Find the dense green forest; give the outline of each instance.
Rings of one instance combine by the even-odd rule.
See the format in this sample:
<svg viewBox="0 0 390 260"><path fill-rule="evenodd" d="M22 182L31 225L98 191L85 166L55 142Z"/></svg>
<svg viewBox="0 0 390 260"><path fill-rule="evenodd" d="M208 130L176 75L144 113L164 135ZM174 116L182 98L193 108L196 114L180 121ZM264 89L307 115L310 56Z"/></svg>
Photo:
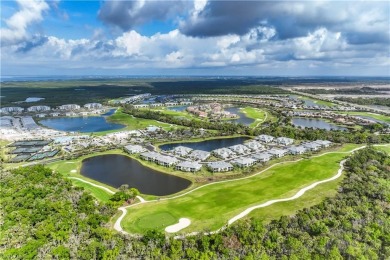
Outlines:
<svg viewBox="0 0 390 260"><path fill-rule="evenodd" d="M136 109L129 105L124 107L123 112L139 118L152 119L171 124L180 125L193 128L200 128L216 130L220 131L220 135L241 134L254 136L262 134L269 134L277 137L282 136L302 140L311 140L322 139L329 140L333 142L343 143L347 142L354 143L386 143L390 142L390 135L377 135L372 132L383 130L384 126L377 124L373 125L361 130L348 132L344 131L329 131L322 129L313 129L307 128L301 129L292 126L290 118L284 117L276 111L272 111L279 120L276 122L264 124L262 128L256 128L254 129L244 125L232 123L224 121L214 122L204 120L204 121L177 117L173 115L164 114L158 111L141 109Z"/></svg>
<svg viewBox="0 0 390 260"><path fill-rule="evenodd" d="M151 230L143 237L138 238L116 233L109 228L108 221L115 211L114 204L98 202L81 188L73 187L70 181L42 166L27 167L3 173L1 180L2 202L0 252L0 259L344 259L388 259L390 255L390 213L389 209L390 197L390 157L385 153L369 147L353 154L346 163L346 173L335 197L327 199L316 206L299 211L295 216L286 216L267 224L261 223L255 219L242 220L218 234L194 236L180 239L165 239L164 235Z"/></svg>
<svg viewBox="0 0 390 260"><path fill-rule="evenodd" d="M343 97L337 97L334 99L338 100L353 103L361 105L372 105L389 106L390 108L390 98L365 98L357 97L359 98Z"/></svg>
<svg viewBox="0 0 390 260"><path fill-rule="evenodd" d="M279 84L268 85L268 81L261 81L254 79L231 79L227 80L213 79L192 79L185 80L163 79L159 80L153 79L126 79L106 80L100 79L98 80L80 80L58 81L26 82L4 82L2 85L2 106L14 106L16 101L18 106L25 107L31 106L31 103L19 102L24 100L28 97L41 97L46 99L34 103L34 105L46 105L54 107L62 104L75 103L81 105L92 102L91 101L103 103L111 99L145 93L150 93L154 95L200 94L285 94L290 92L277 87Z"/></svg>
<svg viewBox="0 0 390 260"><path fill-rule="evenodd" d="M372 95L381 94L382 91L389 91L389 88L385 88L365 87L358 88L354 87L351 87L347 88L316 88L302 89L299 91L312 94L342 94L363 95Z"/></svg>

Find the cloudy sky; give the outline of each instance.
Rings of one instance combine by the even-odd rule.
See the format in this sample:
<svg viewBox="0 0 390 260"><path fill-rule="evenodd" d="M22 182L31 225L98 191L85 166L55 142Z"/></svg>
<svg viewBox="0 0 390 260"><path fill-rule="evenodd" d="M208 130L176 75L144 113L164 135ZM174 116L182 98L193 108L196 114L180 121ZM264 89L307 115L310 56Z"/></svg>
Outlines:
<svg viewBox="0 0 390 260"><path fill-rule="evenodd" d="M221 1L211 0L179 1L151 1L147 0L131 1L101 1L21 0L13 1L1 0L1 75L236 75L281 76L328 75L390 76L390 1Z"/></svg>

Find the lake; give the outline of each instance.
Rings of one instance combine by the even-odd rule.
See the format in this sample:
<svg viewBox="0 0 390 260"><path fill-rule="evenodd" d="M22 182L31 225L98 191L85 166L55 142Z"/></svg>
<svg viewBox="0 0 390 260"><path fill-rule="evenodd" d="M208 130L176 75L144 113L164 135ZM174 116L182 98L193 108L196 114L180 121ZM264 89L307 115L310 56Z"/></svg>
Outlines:
<svg viewBox="0 0 390 260"><path fill-rule="evenodd" d="M101 116L91 116L89 117L74 117L52 118L46 119L39 121L40 124L46 127L57 130L63 131L88 133L93 132L97 132L120 129L125 127L124 125L108 122L107 122L105 117Z"/></svg>
<svg viewBox="0 0 390 260"><path fill-rule="evenodd" d="M176 193L185 189L191 185L191 181L186 179L160 172L144 166L136 160L124 155L114 154L102 155L89 158L83 160L81 170L82 175L113 187L118 188L123 184L128 184L130 188L137 188L141 193L150 195L163 196Z"/></svg>
<svg viewBox="0 0 390 260"><path fill-rule="evenodd" d="M197 142L187 142L177 143L165 144L158 147L162 150L168 151L178 146L183 146L188 147L195 150L201 150L210 152L210 151L221 148L239 144L243 144L245 140L251 139L248 137L236 137L232 138L228 138L218 139L208 140Z"/></svg>
<svg viewBox="0 0 390 260"><path fill-rule="evenodd" d="M355 116L363 119L367 119L378 123L386 125L390 125L390 124L382 120L377 119L369 116L361 115L355 115Z"/></svg>
<svg viewBox="0 0 390 260"><path fill-rule="evenodd" d="M301 101L304 102L304 105L310 107L316 107L314 106L322 107L326 107L328 106L318 104L313 101L313 100L301 97L294 95L289 95L289 97L297 101Z"/></svg>
<svg viewBox="0 0 390 260"><path fill-rule="evenodd" d="M292 120L293 125L295 126L299 126L305 128L312 128L330 130L342 130L346 131L348 129L347 128L339 126L335 124L329 123L321 119L313 118L304 118L294 117Z"/></svg>
<svg viewBox="0 0 390 260"><path fill-rule="evenodd" d="M240 117L237 119L229 120L230 122L239 123L243 124L244 125L248 126L255 121L254 120L254 119L247 117L245 113L241 112L239 108L235 107L231 107L223 109L231 113L237 114Z"/></svg>
<svg viewBox="0 0 390 260"><path fill-rule="evenodd" d="M188 106L176 106L172 107L167 107L168 110L181 112L186 110Z"/></svg>
<svg viewBox="0 0 390 260"><path fill-rule="evenodd" d="M115 107L114 109L110 109L110 110L103 114L101 115L104 116L108 116L113 115L116 111L117 110Z"/></svg>

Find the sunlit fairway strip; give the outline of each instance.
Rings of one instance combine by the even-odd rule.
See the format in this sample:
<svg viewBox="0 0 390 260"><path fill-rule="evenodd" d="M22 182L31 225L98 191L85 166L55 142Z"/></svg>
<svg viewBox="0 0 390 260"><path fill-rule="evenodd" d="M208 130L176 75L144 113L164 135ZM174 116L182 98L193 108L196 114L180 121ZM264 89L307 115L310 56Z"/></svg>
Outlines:
<svg viewBox="0 0 390 260"><path fill-rule="evenodd" d="M315 99L310 97L304 96L300 96L299 98L303 100L309 100L318 105L324 105L330 107L332 107L336 105L336 104L331 102L318 99Z"/></svg>
<svg viewBox="0 0 390 260"><path fill-rule="evenodd" d="M248 118L251 118L255 120L254 122L249 125L252 127L257 127L266 121L268 117L268 113L264 110L256 108L250 107L246 107L241 109L242 112L245 113Z"/></svg>
<svg viewBox="0 0 390 260"><path fill-rule="evenodd" d="M107 118L107 121L126 125L126 128L122 129L120 129L121 131L128 130L132 130L143 129L151 125L153 125L167 129L171 128L170 124L165 123L150 119L136 118L132 116L122 112L122 109L118 109L115 114Z"/></svg>
<svg viewBox="0 0 390 260"><path fill-rule="evenodd" d="M243 211L249 207L260 204L273 199L285 198L293 196L301 189L315 182L330 178L336 174L339 168L339 163L344 157L350 153L352 149L342 152L346 147L337 152L331 152L307 159L296 162L287 162L273 165L259 174L248 178L209 185L193 190L186 194L169 199L145 203L128 208L129 213L124 218L121 225L124 230L130 233L142 233L149 229L154 228L158 230L163 231L166 226L177 223L180 218L189 218L192 224L180 233L187 233L195 231L210 230L216 230L227 223L229 219ZM162 212L166 219L171 219L171 221L162 225L161 218ZM351 147L360 147L358 146L348 146ZM147 222L147 226L143 225Z"/></svg>
<svg viewBox="0 0 390 260"><path fill-rule="evenodd" d="M114 192L113 192L108 189L106 190L102 188L106 188L105 187L94 185L85 181L84 180L70 177L72 180L72 182L75 186L82 187L87 191L88 191L95 197L101 201L108 202L110 198Z"/></svg>

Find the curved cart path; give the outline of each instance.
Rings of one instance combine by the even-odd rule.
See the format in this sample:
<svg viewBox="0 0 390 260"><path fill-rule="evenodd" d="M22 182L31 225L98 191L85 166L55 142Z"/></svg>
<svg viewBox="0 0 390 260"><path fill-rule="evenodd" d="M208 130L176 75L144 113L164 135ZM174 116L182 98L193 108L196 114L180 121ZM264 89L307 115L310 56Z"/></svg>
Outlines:
<svg viewBox="0 0 390 260"><path fill-rule="evenodd" d="M260 208L266 207L275 203L279 202L283 202L287 201L294 200L302 196L307 191L312 189L318 185L324 183L332 181L340 177L341 176L344 169L344 164L346 160L342 160L340 163L340 167L337 173L337 174L330 178L320 181L318 181L308 186L303 188L297 192L294 196L287 198L271 200L259 205L253 206L249 208L248 208L239 214L228 220L228 225L230 225L236 221L244 217L254 210Z"/></svg>
<svg viewBox="0 0 390 260"><path fill-rule="evenodd" d="M301 189L294 195L292 197L279 199L270 200L264 203L250 207L246 209L237 215L232 218L228 220L227 225L226 225L215 231L209 232L205 234L210 234L219 232L226 228L227 226L244 217L254 210L260 208L266 207L275 203L289 201L294 200L302 196L307 191L312 189L316 187L317 185L335 180L341 176L344 169L344 164L346 160L340 161L340 167L336 175L335 175L330 178L313 183ZM141 201L131 205L117 208L123 213L116 221L114 225L114 229L124 234L131 235L127 232L123 230L121 226L121 222L127 213L127 208L133 207L137 205L146 203L166 200L170 200L184 196L204 187L217 184L228 182L237 181L254 177L278 165L291 162L298 162L304 159L303 158L293 161L289 161L281 162L274 164L267 168L261 171L250 176L245 177L236 179L217 182L206 184L182 194L167 198L162 198L148 201L139 196L136 197ZM366 147L365 145L346 152L328 152L318 155L310 157L312 158L319 157L328 154L338 153L341 154L349 154ZM95 184L77 177L69 177L89 184L93 186L101 188L112 194L115 193L114 192L103 186ZM194 232L186 235L194 235L200 232ZM376 146L389 146L389 144L385 144L383 145L373 145ZM183 236L177 236L178 238Z"/></svg>
<svg viewBox="0 0 390 260"><path fill-rule="evenodd" d="M80 181L91 185L92 186L100 188L106 191L111 194L114 194L115 192L106 187L99 185L96 184L85 180L77 177L69 177L67 178L79 180ZM140 196L135 196L141 201L139 202L144 202L147 201Z"/></svg>

